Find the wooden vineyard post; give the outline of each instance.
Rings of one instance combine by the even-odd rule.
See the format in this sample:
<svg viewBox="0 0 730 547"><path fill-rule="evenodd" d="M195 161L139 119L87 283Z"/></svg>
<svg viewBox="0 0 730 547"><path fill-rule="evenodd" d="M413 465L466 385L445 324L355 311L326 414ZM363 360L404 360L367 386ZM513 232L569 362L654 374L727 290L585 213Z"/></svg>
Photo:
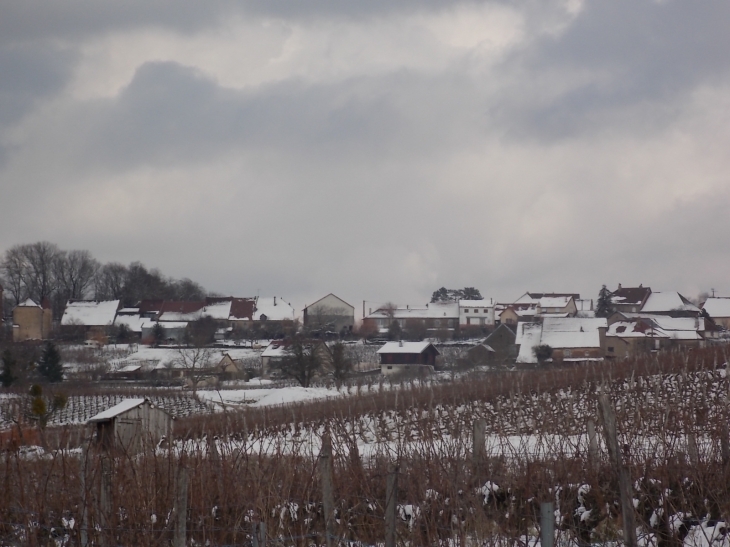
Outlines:
<svg viewBox="0 0 730 547"><path fill-rule="evenodd" d="M553 547L554 541L554 524L555 520L553 502L545 502L540 504L540 519L541 527L540 531L541 543L541 547Z"/></svg>
<svg viewBox="0 0 730 547"><path fill-rule="evenodd" d="M253 547L266 547L266 526L264 522L258 522L254 524L252 541Z"/></svg>
<svg viewBox="0 0 730 547"><path fill-rule="evenodd" d="M396 543L397 492L397 484L398 466L395 464L391 464L388 471L386 487L385 522L385 547L395 547Z"/></svg>
<svg viewBox="0 0 730 547"><path fill-rule="evenodd" d="M82 448L80 467L80 477L81 497L82 507L80 529L80 541L81 547L88 547L88 503L87 480L88 448Z"/></svg>
<svg viewBox="0 0 730 547"><path fill-rule="evenodd" d="M333 527L334 519L333 471L331 438L329 433L325 433L322 438L322 447L318 463L322 490L322 494L325 523L325 529L326 543L327 547L332 547L333 543L334 533Z"/></svg>
<svg viewBox="0 0 730 547"><path fill-rule="evenodd" d="M720 439L721 457L723 466L727 467L730 462L730 444L729 433L727 423L722 421L720 429Z"/></svg>
<svg viewBox="0 0 730 547"><path fill-rule="evenodd" d="M112 521L112 463L111 459L108 455L103 454L100 461L101 469L101 474L99 504L98 516L101 530L100 539L100 545L104 546L111 545L114 541L108 541L107 537L114 537L111 533Z"/></svg>
<svg viewBox="0 0 730 547"><path fill-rule="evenodd" d="M618 478L620 495L624 537L624 542L627 547L636 547L637 543L632 491L628 470L623 464L618 442L616 426L616 417L607 395L603 394L598 397L600 415L603 421L605 437L610 459Z"/></svg>
<svg viewBox="0 0 730 547"><path fill-rule="evenodd" d="M595 469L599 467L599 460L598 443L596 433L595 424L593 420L589 419L587 423L587 429L589 445L588 448L589 464Z"/></svg>
<svg viewBox="0 0 730 547"><path fill-rule="evenodd" d="M178 470L176 489L175 510L175 522L173 542L173 547L186 547L187 529L186 531L187 517L188 487L188 472L186 468L181 466Z"/></svg>
<svg viewBox="0 0 730 547"><path fill-rule="evenodd" d="M696 437L693 433L687 434L687 450L692 467L696 470L699 463L699 452Z"/></svg>
<svg viewBox="0 0 730 547"><path fill-rule="evenodd" d="M485 461L485 457L486 425L486 421L482 419L478 419L473 422L473 441L472 460L474 475L479 485L484 478L482 475L482 471Z"/></svg>

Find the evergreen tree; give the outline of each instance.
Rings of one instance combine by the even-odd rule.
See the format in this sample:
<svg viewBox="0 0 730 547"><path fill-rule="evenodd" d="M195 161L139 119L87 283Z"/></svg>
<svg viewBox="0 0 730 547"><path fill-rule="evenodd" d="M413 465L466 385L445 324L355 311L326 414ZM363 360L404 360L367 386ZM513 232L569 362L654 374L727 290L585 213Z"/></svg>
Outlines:
<svg viewBox="0 0 730 547"><path fill-rule="evenodd" d="M56 347L52 342L47 342L41 356L37 371L50 382L61 382L63 379L63 370L60 353Z"/></svg>
<svg viewBox="0 0 730 547"><path fill-rule="evenodd" d="M0 381L3 387L9 387L18 380L17 371L17 362L9 348L5 350L2 355L2 370L0 373Z"/></svg>
<svg viewBox="0 0 730 547"><path fill-rule="evenodd" d="M612 299L611 292L607 288L604 284L599 292L595 310L595 317L608 317L613 311Z"/></svg>

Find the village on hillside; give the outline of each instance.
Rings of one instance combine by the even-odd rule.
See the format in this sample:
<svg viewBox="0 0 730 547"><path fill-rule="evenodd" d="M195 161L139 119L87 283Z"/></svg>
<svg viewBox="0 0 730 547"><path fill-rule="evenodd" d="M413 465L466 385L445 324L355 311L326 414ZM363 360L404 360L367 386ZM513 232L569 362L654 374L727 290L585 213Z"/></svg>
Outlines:
<svg viewBox="0 0 730 547"><path fill-rule="evenodd" d="M49 341L61 347L94 350L108 349L106 358L90 367L67 359L63 366L67 378L113 382L197 387L218 386L227 380L293 379L306 386L315 380L342 379L366 374L425 376L439 370L501 370L603 362L664 351L699 348L730 342L730 297L711 296L696 305L676 291L653 291L649 286L626 287L619 284L612 292L604 286L594 300L575 293L526 292L509 303L482 297L477 289L435 291L430 303L419 306L388 304L366 309L363 301L362 319L355 320L355 307L332 293L297 311L282 297L208 297L198 300L144 299L127 308L119 300L68 300L61 316L55 318L50 304L27 299L8 311L3 326L5 339L18 346L39 345ZM305 378L297 377L297 367L284 366L299 349L318 361ZM334 346L344 346L344 358L333 354Z"/></svg>

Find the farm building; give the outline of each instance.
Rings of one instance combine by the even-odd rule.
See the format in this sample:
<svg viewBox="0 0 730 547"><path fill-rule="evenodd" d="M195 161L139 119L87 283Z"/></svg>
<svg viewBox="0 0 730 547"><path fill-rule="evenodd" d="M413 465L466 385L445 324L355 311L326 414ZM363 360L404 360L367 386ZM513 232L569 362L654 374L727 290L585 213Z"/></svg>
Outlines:
<svg viewBox="0 0 730 547"><path fill-rule="evenodd" d="M146 446L154 445L164 436L170 437L172 429L172 417L164 411L154 405L147 399L127 399L116 405L90 418L86 423L94 426L96 431L96 443L103 448L109 450L113 449L122 450L130 454L138 453Z"/></svg>
<svg viewBox="0 0 730 547"><path fill-rule="evenodd" d="M399 341L397 342L388 342L381 348L377 352L380 357L381 367L382 374L388 375L422 370L431 371L436 363L436 359L441 353L429 342L407 342Z"/></svg>

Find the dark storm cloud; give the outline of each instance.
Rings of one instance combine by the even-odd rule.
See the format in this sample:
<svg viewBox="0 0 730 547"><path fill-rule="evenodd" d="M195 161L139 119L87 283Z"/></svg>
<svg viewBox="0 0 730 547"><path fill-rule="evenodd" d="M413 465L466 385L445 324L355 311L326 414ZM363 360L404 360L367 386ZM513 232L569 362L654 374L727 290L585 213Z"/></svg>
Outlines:
<svg viewBox="0 0 730 547"><path fill-rule="evenodd" d="M713 84L727 81L730 67L730 3L719 1L692 3L674 1L619 0L608 2L586 2L583 9L565 32L557 36L546 36L534 42L528 50L516 52L504 62L505 71L510 72L517 67L519 89L509 88L493 112L494 118L507 128L508 136L521 139L535 137L550 141L624 128L641 133L659 130L676 120L679 110L675 106L700 83ZM559 78L577 83L554 95L552 90Z"/></svg>

